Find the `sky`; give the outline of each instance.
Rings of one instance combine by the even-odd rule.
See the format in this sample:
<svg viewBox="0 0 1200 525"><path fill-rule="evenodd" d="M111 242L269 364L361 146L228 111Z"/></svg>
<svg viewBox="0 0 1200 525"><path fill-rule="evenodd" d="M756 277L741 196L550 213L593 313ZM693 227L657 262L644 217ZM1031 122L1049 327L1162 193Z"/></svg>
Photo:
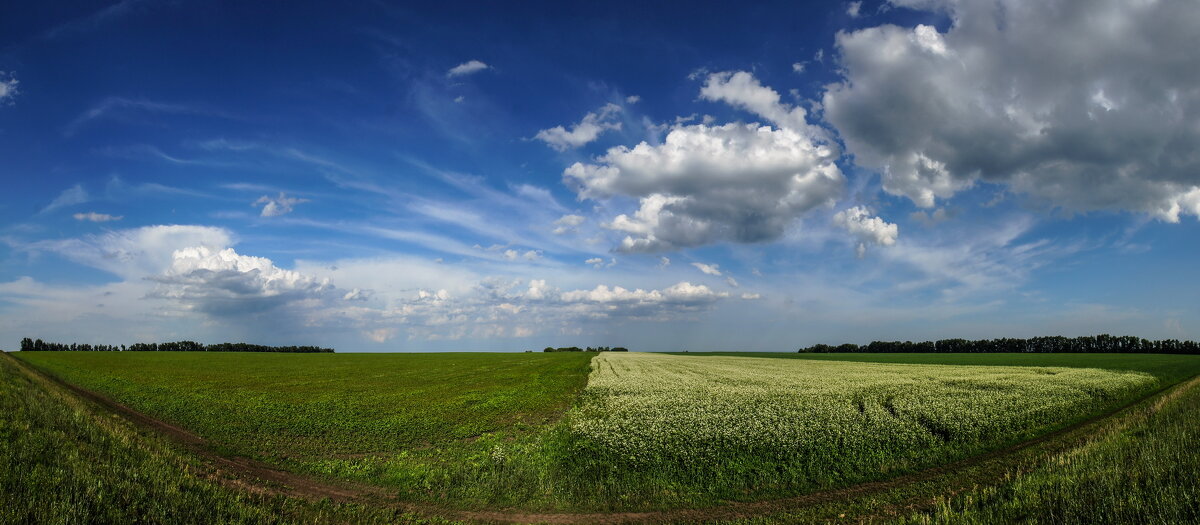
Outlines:
<svg viewBox="0 0 1200 525"><path fill-rule="evenodd" d="M107 344L185 340L321 345L344 351L515 351L554 346L623 346L636 350L788 350L817 343L1113 333L1155 338L1199 338L1200 91L1200 4L1189 0L923 0L729 3L611 2L227 2L124 0L117 2L7 2L0 11L0 347L14 348L22 337Z"/></svg>

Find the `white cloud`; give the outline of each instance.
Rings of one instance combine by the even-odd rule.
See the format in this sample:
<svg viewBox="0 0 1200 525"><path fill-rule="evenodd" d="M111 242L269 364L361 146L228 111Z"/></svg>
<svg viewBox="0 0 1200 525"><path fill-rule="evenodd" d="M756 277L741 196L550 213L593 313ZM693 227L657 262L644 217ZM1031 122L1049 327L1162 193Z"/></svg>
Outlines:
<svg viewBox="0 0 1200 525"><path fill-rule="evenodd" d="M604 259L600 257L596 257L585 260L585 264L590 265L597 269L602 268L615 266L617 262L615 258L611 258L607 264L606 264Z"/></svg>
<svg viewBox="0 0 1200 525"><path fill-rule="evenodd" d="M268 311L292 302L321 296L335 290L328 279L317 279L297 272L276 267L269 259L239 254L231 248L217 250L206 246L198 246L176 250L172 255L172 262L167 271L149 278L160 285L153 296L177 301L186 308L217 316L240 315Z"/></svg>
<svg viewBox="0 0 1200 525"><path fill-rule="evenodd" d="M646 290L640 289L630 290L617 286L611 287L604 285L598 285L595 289L564 292L561 297L564 302L571 303L579 302L584 303L611 304L615 303L638 304L657 304L706 305L727 296L727 293L717 293L703 285L693 285L687 282L681 282L662 290Z"/></svg>
<svg viewBox="0 0 1200 525"><path fill-rule="evenodd" d="M851 1L847 6L846 12L850 17L855 18L859 17L862 5L862 1Z"/></svg>
<svg viewBox="0 0 1200 525"><path fill-rule="evenodd" d="M761 294L755 293L741 293L741 299L746 300L756 300L761 298Z"/></svg>
<svg viewBox="0 0 1200 525"><path fill-rule="evenodd" d="M492 67L483 62L475 59L473 59L449 69L446 73L447 77L456 77L469 75L483 71L491 68Z"/></svg>
<svg viewBox="0 0 1200 525"><path fill-rule="evenodd" d="M796 62L792 64L792 68L793 72L797 73L801 73L805 72L806 68L806 62Z"/></svg>
<svg viewBox="0 0 1200 525"><path fill-rule="evenodd" d="M630 104L634 104L640 102L641 98L640 96L636 95L630 95L625 98L626 103Z"/></svg>
<svg viewBox="0 0 1200 525"><path fill-rule="evenodd" d="M806 134L810 138L824 138L826 133L822 128L809 125L806 119L807 112L804 108L783 103L778 92L761 84L751 73L743 71L736 72L722 72L710 74L701 90L701 98L712 101L720 101L755 114L778 126Z"/></svg>
<svg viewBox="0 0 1200 525"><path fill-rule="evenodd" d="M6 72L0 71L0 104L11 103L14 97L19 93L18 89L19 81Z"/></svg>
<svg viewBox="0 0 1200 525"><path fill-rule="evenodd" d="M698 269L703 273L709 275L716 276L720 276L723 274L719 269L719 265L713 264L708 264L695 262L691 264Z"/></svg>
<svg viewBox="0 0 1200 525"><path fill-rule="evenodd" d="M889 223L878 217L873 217L870 210L861 206L856 206L841 211L834 215L833 220L834 224L846 230L857 240L856 252L859 259L864 256L868 245L890 246L895 244L898 236L898 225Z"/></svg>
<svg viewBox="0 0 1200 525"><path fill-rule="evenodd" d="M571 233L577 233L577 228L586 220L582 215L567 214L554 221L555 228L553 230L553 234L560 235Z"/></svg>
<svg viewBox="0 0 1200 525"><path fill-rule="evenodd" d="M136 280L165 271L172 264L174 251L188 247L201 246L219 250L233 244L233 235L223 228L187 225L158 225L109 232L72 239L36 242L23 247L26 251L56 253L74 262L103 270L122 277Z"/></svg>
<svg viewBox="0 0 1200 525"><path fill-rule="evenodd" d="M373 290L365 290L357 288L354 288L343 295L342 299L346 301L364 301L370 298L373 294Z"/></svg>
<svg viewBox="0 0 1200 525"><path fill-rule="evenodd" d="M758 242L778 239L791 222L813 208L830 205L841 194L844 178L834 162L837 156L832 148L814 143L809 137L797 131L750 124L731 123L723 126L691 125L674 126L660 145L643 142L632 148L622 146L611 148L593 164L576 163L564 170L564 180L581 198L606 199L617 195L639 199L639 209L631 216L622 213L607 224L608 228L629 233L618 248L622 252L650 252L697 246L721 241Z"/></svg>
<svg viewBox="0 0 1200 525"><path fill-rule="evenodd" d="M740 285L737 280L733 277L731 276L727 276L726 279L726 283L730 286L735 288L740 287Z"/></svg>
<svg viewBox="0 0 1200 525"><path fill-rule="evenodd" d="M117 216L94 212L88 212L86 213L75 213L73 216L74 219L82 221L99 222L105 222L122 220L123 216Z"/></svg>
<svg viewBox="0 0 1200 525"><path fill-rule="evenodd" d="M280 192L277 197L271 197L264 195L251 204L256 207L262 205L261 216L266 217L272 217L284 215L293 211L295 205L302 203L311 202L307 199L288 197L284 192Z"/></svg>
<svg viewBox="0 0 1200 525"><path fill-rule="evenodd" d="M1193 2L1134 2L1122 0L1061 0L1027 3L999 3L988 0L896 0L897 5L948 14L953 22L944 33L924 24L910 29L887 24L838 34L836 43L845 80L829 88L823 98L824 115L837 129L859 165L880 171L887 192L907 197L921 207L931 207L980 181L997 183L1051 205L1074 211L1109 209L1143 212L1173 223L1183 214L1200 215L1200 127L1194 126L1200 107L1200 55L1193 53L1195 29L1200 22L1200 5Z"/></svg>
<svg viewBox="0 0 1200 525"><path fill-rule="evenodd" d="M668 268L671 264L671 260L665 256L660 256L659 261L658 268L663 269Z"/></svg>
<svg viewBox="0 0 1200 525"><path fill-rule="evenodd" d="M395 337L397 332L397 328L377 328L379 329L368 330L363 333L369 339L377 343L383 343Z"/></svg>
<svg viewBox="0 0 1200 525"><path fill-rule="evenodd" d="M534 137L544 142L552 148L561 151L580 147L594 141L606 130L619 130L622 126L621 122L617 119L622 111L620 106L610 103L601 108L596 112L588 112L581 121L575 124L568 130L561 125L541 130Z"/></svg>
<svg viewBox="0 0 1200 525"><path fill-rule="evenodd" d="M88 202L90 198L87 192L80 184L76 184L59 194L54 200L41 210L41 214L58 209Z"/></svg>

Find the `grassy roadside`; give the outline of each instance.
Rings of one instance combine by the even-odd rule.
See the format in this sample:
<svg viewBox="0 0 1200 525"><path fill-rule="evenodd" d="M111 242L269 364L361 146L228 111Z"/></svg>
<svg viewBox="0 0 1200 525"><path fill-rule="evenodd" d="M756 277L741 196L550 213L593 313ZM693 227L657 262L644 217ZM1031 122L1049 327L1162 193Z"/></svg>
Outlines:
<svg viewBox="0 0 1200 525"><path fill-rule="evenodd" d="M318 523L341 522L366 523L439 523L391 509L262 495L236 489L205 479L207 467L175 449L162 438L139 431L131 423L100 410L46 382L40 381L22 372L11 357L0 352L0 523Z"/></svg>
<svg viewBox="0 0 1200 525"><path fill-rule="evenodd" d="M1175 524L1200 522L1200 457L1195 448L1200 441L1200 388L1192 387L1107 421L1091 438L1077 448L1056 455L1040 467L1025 474L1010 474L1004 483L976 489L949 497L939 497L933 512L915 515L901 521L911 524L952 523L988 524L993 523L1017 523L1089 524L1110 523ZM1191 386L1200 385L1199 378L1191 381Z"/></svg>

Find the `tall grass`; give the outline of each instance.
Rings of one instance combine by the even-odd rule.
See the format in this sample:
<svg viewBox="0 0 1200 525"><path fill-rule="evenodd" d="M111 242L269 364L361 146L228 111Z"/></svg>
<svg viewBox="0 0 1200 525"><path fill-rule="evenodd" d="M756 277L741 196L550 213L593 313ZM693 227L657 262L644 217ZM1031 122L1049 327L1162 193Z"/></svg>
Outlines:
<svg viewBox="0 0 1200 525"><path fill-rule="evenodd" d="M931 513L911 517L906 521L919 524L944 523L990 524L996 523L1095 524L1179 524L1200 522L1200 456L1196 448L1200 441L1200 387L1194 379L1192 387L1109 422L1090 442L1076 449L1060 454L1032 472L1014 475L1008 482L939 500L937 509Z"/></svg>

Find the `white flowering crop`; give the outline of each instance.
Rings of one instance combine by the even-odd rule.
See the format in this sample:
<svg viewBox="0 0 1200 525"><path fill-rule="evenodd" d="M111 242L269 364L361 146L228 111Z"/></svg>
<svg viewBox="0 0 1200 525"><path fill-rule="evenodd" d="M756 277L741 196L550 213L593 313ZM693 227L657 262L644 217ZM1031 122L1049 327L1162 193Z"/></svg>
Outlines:
<svg viewBox="0 0 1200 525"><path fill-rule="evenodd" d="M625 353L596 356L581 405L573 411L569 426L592 455L629 467L695 476L696 482L714 476L791 485L875 477L881 472L934 463L1014 441L1093 413L1154 384L1156 379L1145 373L1079 368L894 364L719 356L687 356Z"/></svg>

